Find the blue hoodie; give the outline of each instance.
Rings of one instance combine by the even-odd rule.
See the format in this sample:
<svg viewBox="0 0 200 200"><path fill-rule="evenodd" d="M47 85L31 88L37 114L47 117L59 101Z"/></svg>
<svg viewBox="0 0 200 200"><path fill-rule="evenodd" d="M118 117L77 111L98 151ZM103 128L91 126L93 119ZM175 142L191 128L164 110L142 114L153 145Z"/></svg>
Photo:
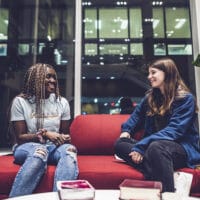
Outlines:
<svg viewBox="0 0 200 200"><path fill-rule="evenodd" d="M142 128L144 129L144 137L138 142L134 146L131 151L136 151L143 155L144 155L145 151L150 143L157 140L169 140L174 141L182 145L185 150L187 154L187 166L193 168L194 168L196 164L200 164L200 157L199 138L199 134L197 129L195 126L195 120L197 116L195 109L195 100L192 94L188 93L182 98L177 99L173 102L171 112L165 116L167 124L162 130L156 131L154 121L154 116L146 116L148 109L147 97L144 97L126 122L121 125L122 132L129 132L133 136L136 131Z"/></svg>

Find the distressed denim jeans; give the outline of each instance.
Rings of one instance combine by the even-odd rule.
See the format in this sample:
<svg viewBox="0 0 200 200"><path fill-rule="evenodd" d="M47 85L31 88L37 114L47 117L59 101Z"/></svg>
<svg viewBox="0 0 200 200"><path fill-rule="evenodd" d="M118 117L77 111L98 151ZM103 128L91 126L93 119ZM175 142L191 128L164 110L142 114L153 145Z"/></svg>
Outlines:
<svg viewBox="0 0 200 200"><path fill-rule="evenodd" d="M52 164L57 165L55 172L54 179L53 191L57 190L56 186L56 182L62 180L72 180L76 179L78 175L77 152L76 148L70 144L64 144L58 147L53 144L44 145L38 143L30 142L17 146L14 152L15 163L22 165L15 178L9 197L25 195L33 193L45 171L47 164Z"/></svg>

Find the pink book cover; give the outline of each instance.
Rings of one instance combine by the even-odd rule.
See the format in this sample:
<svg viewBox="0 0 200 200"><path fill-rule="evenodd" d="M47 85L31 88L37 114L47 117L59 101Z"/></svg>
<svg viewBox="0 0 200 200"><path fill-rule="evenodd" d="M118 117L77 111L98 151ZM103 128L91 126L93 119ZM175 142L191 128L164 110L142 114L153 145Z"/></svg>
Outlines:
<svg viewBox="0 0 200 200"><path fill-rule="evenodd" d="M94 189L93 187L88 181L84 180L74 180L70 181L60 181L59 184L61 185L57 186L62 189Z"/></svg>

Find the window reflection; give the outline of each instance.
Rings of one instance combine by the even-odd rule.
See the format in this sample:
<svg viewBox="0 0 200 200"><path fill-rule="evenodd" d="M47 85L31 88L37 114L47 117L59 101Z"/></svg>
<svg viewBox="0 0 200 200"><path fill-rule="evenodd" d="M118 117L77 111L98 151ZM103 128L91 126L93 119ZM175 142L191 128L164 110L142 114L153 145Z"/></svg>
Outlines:
<svg viewBox="0 0 200 200"><path fill-rule="evenodd" d="M85 38L96 38L97 36L97 29L99 26L97 18L97 10L95 9L85 9L85 17L83 21L83 22L85 26L84 35L85 33Z"/></svg>
<svg viewBox="0 0 200 200"><path fill-rule="evenodd" d="M169 45L168 46L168 54L171 55L192 55L192 45L190 44L187 45L183 44L171 44Z"/></svg>
<svg viewBox="0 0 200 200"><path fill-rule="evenodd" d="M131 43L130 45L131 53L130 51L131 55L143 55L143 43Z"/></svg>
<svg viewBox="0 0 200 200"><path fill-rule="evenodd" d="M128 36L128 22L127 13L127 9L114 8L110 9L100 9L99 12L99 34L100 38L127 38Z"/></svg>
<svg viewBox="0 0 200 200"><path fill-rule="evenodd" d="M85 55L92 56L97 55L97 44L91 43L93 44L85 44Z"/></svg>
<svg viewBox="0 0 200 200"><path fill-rule="evenodd" d="M7 40L8 36L8 22L9 24L8 19L8 9L0 8L0 40Z"/></svg>
<svg viewBox="0 0 200 200"><path fill-rule="evenodd" d="M29 44L18 44L18 54L21 55L29 55L30 52L30 48Z"/></svg>
<svg viewBox="0 0 200 200"><path fill-rule="evenodd" d="M154 55L159 56L160 55L164 55L162 56L166 55L166 45L163 43L156 43L158 44L154 44Z"/></svg>
<svg viewBox="0 0 200 200"><path fill-rule="evenodd" d="M166 30L167 38L190 38L191 36L190 28L189 11L187 8L178 8L175 7L171 8L166 8Z"/></svg>
<svg viewBox="0 0 200 200"><path fill-rule="evenodd" d="M130 11L130 37L133 38L142 38L143 36L142 21L142 16L141 9L139 8L131 8Z"/></svg>
<svg viewBox="0 0 200 200"><path fill-rule="evenodd" d="M121 55L128 54L128 49L127 45L123 44L107 44L103 45L100 45L99 49L100 51L100 55Z"/></svg>
<svg viewBox="0 0 200 200"><path fill-rule="evenodd" d="M163 38L165 37L164 30L164 25L163 10L162 8L154 8L153 11L153 34L154 38Z"/></svg>
<svg viewBox="0 0 200 200"><path fill-rule="evenodd" d="M44 62L53 65L57 71L61 95L65 96L69 100L73 98L74 82L74 61L75 17L75 5L76 1L66 0L59 1L49 0L32 1L26 0L15 1L15 0L4 1L0 1L0 71L1 83L0 88L3 95L1 99L0 120L1 137L0 146L7 143L6 138L8 123L8 118L7 114L8 108L13 97L19 93L23 80L24 73L28 67L37 62Z"/></svg>
<svg viewBox="0 0 200 200"><path fill-rule="evenodd" d="M110 103L105 99L111 98L112 105L115 105L114 100L116 97L121 95L135 97L142 97L149 86L149 84L146 79L147 73L147 66L150 61L163 56L172 56L178 65L182 66L181 62L190 63L192 52L192 44L190 30L189 5L188 0L178 1L129 1L124 4L123 2L101 1L91 1L90 5L83 1L83 14L84 18L83 23L83 41L84 49L83 53L82 82L82 108L83 114L89 114L91 110L87 112L84 108L89 108L93 107L93 112L116 114L118 107L109 108ZM99 100L95 103L89 99L97 95ZM181 71L187 83L188 73ZM114 76L114 79L109 78Z"/></svg>
<svg viewBox="0 0 200 200"><path fill-rule="evenodd" d="M0 56L7 56L7 44L0 44Z"/></svg>
<svg viewBox="0 0 200 200"><path fill-rule="evenodd" d="M105 113L108 114L120 114L121 109L120 106L120 100L124 97L118 96L116 97L82 97L82 113L80 113L84 115L89 114ZM140 102L141 98L133 97L131 97L132 105L133 109Z"/></svg>

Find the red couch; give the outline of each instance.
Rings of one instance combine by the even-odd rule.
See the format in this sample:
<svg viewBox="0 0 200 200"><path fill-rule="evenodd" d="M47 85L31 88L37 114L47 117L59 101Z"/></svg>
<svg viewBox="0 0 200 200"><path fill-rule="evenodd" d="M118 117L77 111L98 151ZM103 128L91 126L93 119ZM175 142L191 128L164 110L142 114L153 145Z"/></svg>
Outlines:
<svg viewBox="0 0 200 200"><path fill-rule="evenodd" d="M120 127L123 122L127 119L129 115L117 115L97 114L95 115L81 115L75 118L70 128L71 135L73 144L77 147L78 151L79 176L78 179L85 179L89 181L96 189L117 189L119 184L126 178L139 179L144 179L143 175L138 171L127 165L118 161L116 161L113 155L113 145L115 141L118 137L120 133ZM9 192L11 188L12 183L18 170L20 166L13 164L13 158L12 154L7 156L0 156L0 199L8 197ZM55 166L49 165L40 183L35 192L48 192L52 190L53 178L54 176ZM191 193L192 196L200 196L200 170L194 169L185 168L180 170L181 171L192 173L194 176L192 184ZM136 136L137 140L143 132L139 132Z"/></svg>

